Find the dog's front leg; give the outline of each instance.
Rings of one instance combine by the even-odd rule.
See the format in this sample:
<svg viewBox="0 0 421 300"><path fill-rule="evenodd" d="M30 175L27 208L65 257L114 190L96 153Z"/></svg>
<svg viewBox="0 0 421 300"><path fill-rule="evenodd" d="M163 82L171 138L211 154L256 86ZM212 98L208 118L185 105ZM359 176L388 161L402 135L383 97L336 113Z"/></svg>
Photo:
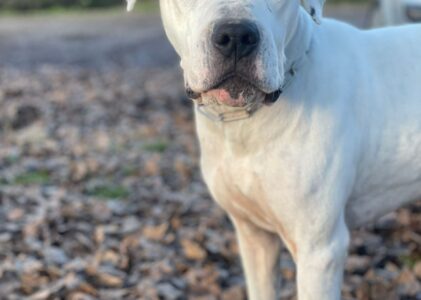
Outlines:
<svg viewBox="0 0 421 300"><path fill-rule="evenodd" d="M247 220L231 216L232 221L236 230L242 262L246 277L248 296L248 300L274 300L278 298L277 295L280 283L279 268L280 240L278 236L259 228Z"/></svg>
<svg viewBox="0 0 421 300"><path fill-rule="evenodd" d="M337 300L341 299L341 288L343 275L344 265L346 259L349 241L349 232L342 217L340 220L333 225L335 227L320 227L309 225L305 235L298 241L297 266L297 274L298 296L298 300L312 300L316 299L325 300Z"/></svg>

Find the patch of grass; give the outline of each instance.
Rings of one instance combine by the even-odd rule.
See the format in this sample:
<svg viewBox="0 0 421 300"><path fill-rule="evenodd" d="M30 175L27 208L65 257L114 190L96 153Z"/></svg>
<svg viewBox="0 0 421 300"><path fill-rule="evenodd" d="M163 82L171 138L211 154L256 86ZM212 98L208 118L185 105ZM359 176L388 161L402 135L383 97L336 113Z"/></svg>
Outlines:
<svg viewBox="0 0 421 300"><path fill-rule="evenodd" d="M0 15L6 16L25 15L57 15L89 13L99 13L103 14L104 12L115 13L125 13L126 3L123 1L117 5L106 6L102 7L67 6L69 7L54 5L49 7L28 9L23 10L9 7L5 8L0 7ZM140 0L136 5L134 11L137 13L157 13L159 10L159 5L158 1L152 0L148 1L144 1Z"/></svg>
<svg viewBox="0 0 421 300"><path fill-rule="evenodd" d="M0 186L4 186L8 184L7 180L4 178L0 178Z"/></svg>
<svg viewBox="0 0 421 300"><path fill-rule="evenodd" d="M122 199L127 198L130 194L130 193L126 188L122 186L110 185L106 185L101 186L98 186L89 191L88 192L89 195L101 198L110 199Z"/></svg>
<svg viewBox="0 0 421 300"><path fill-rule="evenodd" d="M39 170L35 171L32 171L19 175L14 179L13 183L17 185L43 185L48 184L51 180L50 174L48 171L44 170Z"/></svg>
<svg viewBox="0 0 421 300"><path fill-rule="evenodd" d="M122 172L124 176L133 176L138 175L140 167L137 166L127 165L122 168Z"/></svg>
<svg viewBox="0 0 421 300"><path fill-rule="evenodd" d="M135 7L135 11L147 13L156 12L160 11L159 10L159 2L157 1L138 1Z"/></svg>
<svg viewBox="0 0 421 300"><path fill-rule="evenodd" d="M6 157L5 158L5 163L9 165L16 164L14 163L18 162L20 157L17 155L10 155Z"/></svg>
<svg viewBox="0 0 421 300"><path fill-rule="evenodd" d="M404 256L400 256L399 259L402 264L407 267L411 269L417 264L417 262L421 261L421 255L406 255Z"/></svg>
<svg viewBox="0 0 421 300"><path fill-rule="evenodd" d="M150 152L161 153L165 152L167 150L168 146L168 142L164 140L157 140L157 141L146 144L143 147L143 149Z"/></svg>

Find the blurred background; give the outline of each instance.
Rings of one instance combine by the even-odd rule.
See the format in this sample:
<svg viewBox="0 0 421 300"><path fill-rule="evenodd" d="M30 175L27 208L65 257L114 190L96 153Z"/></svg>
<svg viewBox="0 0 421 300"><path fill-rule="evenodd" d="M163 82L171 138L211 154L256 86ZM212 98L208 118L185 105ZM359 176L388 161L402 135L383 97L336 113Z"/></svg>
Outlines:
<svg viewBox="0 0 421 300"><path fill-rule="evenodd" d="M177 57L166 39L160 23L158 7L155 1L141 0L133 13L127 14L122 0L0 0L0 299L69 299L74 300L107 299L158 299L245 300L244 285L235 236L226 215L211 200L198 171L198 151L192 117L192 105L185 97ZM377 300L421 299L421 202L386 216L374 224L353 233L351 252L347 265L343 293L344 299ZM325 14L364 28L419 21L421 5L416 1L384 0L378 3L364 1L352 2L328 2ZM295 299L295 267L289 254L283 249L280 268L284 281L282 292L283 299Z"/></svg>

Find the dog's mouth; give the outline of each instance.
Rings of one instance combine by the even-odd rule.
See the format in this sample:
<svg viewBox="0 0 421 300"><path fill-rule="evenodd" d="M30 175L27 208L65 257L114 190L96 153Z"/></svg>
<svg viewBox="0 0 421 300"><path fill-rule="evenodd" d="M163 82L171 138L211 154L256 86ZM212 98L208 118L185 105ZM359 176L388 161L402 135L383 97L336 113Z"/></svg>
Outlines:
<svg viewBox="0 0 421 300"><path fill-rule="evenodd" d="M281 93L281 89L270 93L266 93L247 80L238 76L232 76L223 80L210 89L199 93L195 92L188 87L186 88L186 92L189 98L196 100L201 104L205 105L209 105L213 104L222 105L233 107L242 107L254 102L260 102L266 104L274 103L279 97Z"/></svg>

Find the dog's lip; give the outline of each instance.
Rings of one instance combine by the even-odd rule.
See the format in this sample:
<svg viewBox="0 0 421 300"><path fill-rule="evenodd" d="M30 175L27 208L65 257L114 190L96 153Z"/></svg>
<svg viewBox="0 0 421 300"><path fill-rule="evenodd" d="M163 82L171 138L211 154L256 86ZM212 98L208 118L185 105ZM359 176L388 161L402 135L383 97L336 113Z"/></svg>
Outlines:
<svg viewBox="0 0 421 300"><path fill-rule="evenodd" d="M275 103L279 98L283 91L280 87L279 89L271 93L267 94L266 94L265 98L264 103L268 105Z"/></svg>
<svg viewBox="0 0 421 300"><path fill-rule="evenodd" d="M227 74L220 78L221 79L208 88L200 91L196 91L192 90L188 84L186 88L186 93L188 97L195 100L200 98L203 94L211 91L216 89L220 86L226 81L236 76L244 79L243 76L237 74L231 73ZM249 82L246 78L245 81Z"/></svg>
<svg viewBox="0 0 421 300"><path fill-rule="evenodd" d="M246 82L254 87L259 90L266 95L264 101L265 104L271 104L277 101L279 97L282 93L282 89L280 88L274 91L268 93L264 91L251 82L249 79L244 76L240 75L242 74L231 73L224 76L216 83L209 88L205 90L199 91L195 91L192 89L187 85L185 90L187 95L190 99L196 100L200 98L201 98L202 94L209 92L213 90L217 89L226 81L234 77L238 77L246 81Z"/></svg>

